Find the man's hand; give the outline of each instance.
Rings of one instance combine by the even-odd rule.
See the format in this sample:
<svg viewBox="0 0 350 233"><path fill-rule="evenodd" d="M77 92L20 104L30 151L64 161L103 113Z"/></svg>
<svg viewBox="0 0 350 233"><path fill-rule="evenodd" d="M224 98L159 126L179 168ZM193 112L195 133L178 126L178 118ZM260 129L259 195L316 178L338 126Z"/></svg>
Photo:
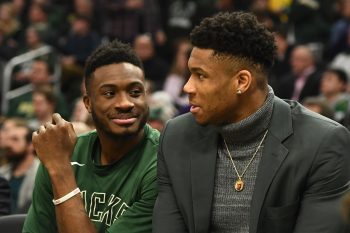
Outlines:
<svg viewBox="0 0 350 233"><path fill-rule="evenodd" d="M60 171L62 167L66 166L70 166L70 162L72 153L77 140L77 137L71 123L64 120L59 114L55 113L52 117L52 123L46 123L39 128L38 131L34 132L32 138L34 147L39 158L43 164L49 172L56 172Z"/></svg>

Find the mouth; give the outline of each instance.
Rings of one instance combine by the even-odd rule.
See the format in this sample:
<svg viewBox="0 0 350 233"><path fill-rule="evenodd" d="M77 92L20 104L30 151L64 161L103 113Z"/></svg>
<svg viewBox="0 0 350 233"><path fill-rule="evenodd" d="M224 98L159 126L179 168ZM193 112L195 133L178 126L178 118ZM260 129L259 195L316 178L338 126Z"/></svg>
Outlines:
<svg viewBox="0 0 350 233"><path fill-rule="evenodd" d="M111 120L112 122L118 125L122 126L134 124L137 121L138 117L136 116L124 115L120 115L122 116L112 117Z"/></svg>
<svg viewBox="0 0 350 233"><path fill-rule="evenodd" d="M191 105L190 112L193 114L198 113L200 109L200 107L196 105L192 104Z"/></svg>

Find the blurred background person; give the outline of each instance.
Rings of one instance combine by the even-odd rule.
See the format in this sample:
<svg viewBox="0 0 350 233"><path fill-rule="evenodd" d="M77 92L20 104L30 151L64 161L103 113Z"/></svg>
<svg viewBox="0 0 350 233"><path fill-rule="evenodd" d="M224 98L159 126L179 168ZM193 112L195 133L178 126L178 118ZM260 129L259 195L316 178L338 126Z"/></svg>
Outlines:
<svg viewBox="0 0 350 233"><path fill-rule="evenodd" d="M279 80L275 91L277 96L283 99L292 99L301 102L305 97L312 96L317 96L320 90L321 70L317 66L315 58L313 53L309 47L305 45L298 45L292 50L291 55L290 64L291 68L291 72L286 75Z"/></svg>
<svg viewBox="0 0 350 233"><path fill-rule="evenodd" d="M149 95L149 99L148 100L149 104L150 112L148 120L148 124L149 124L160 132L162 131L167 121L174 117L177 113L177 111L173 103L171 96L167 93L163 91L159 91L153 93Z"/></svg>
<svg viewBox="0 0 350 233"><path fill-rule="evenodd" d="M177 51L173 61L169 72L165 80L163 90L168 93L171 97L177 108L180 108L184 106L189 104L188 97L183 91L184 84L188 81L189 73L187 63L191 48L190 42L186 39L180 39L176 44L174 51Z"/></svg>
<svg viewBox="0 0 350 233"><path fill-rule="evenodd" d="M346 115L349 111L350 103L350 95L346 92L348 80L347 74L343 70L335 68L329 68L324 71L322 75L320 90L321 99L323 99L326 103L334 112L334 120L344 125L344 120Z"/></svg>
<svg viewBox="0 0 350 233"><path fill-rule="evenodd" d="M14 120L14 126L8 134L8 137L4 146L5 151L4 155L8 162L8 163L0 167L0 175L6 178L9 182L11 193L11 213L26 213L30 205L32 198L32 194L36 172L39 165L39 161L35 155L31 140L32 136L32 132L25 121Z"/></svg>
<svg viewBox="0 0 350 233"><path fill-rule="evenodd" d="M0 216L7 215L9 215L11 210L10 193L10 188L7 180L4 178L0 176Z"/></svg>
<svg viewBox="0 0 350 233"><path fill-rule="evenodd" d="M334 120L334 113L333 109L329 106L325 100L319 97L307 97L303 100L302 104L307 108L312 111L324 116L330 119Z"/></svg>
<svg viewBox="0 0 350 233"><path fill-rule="evenodd" d="M164 83L165 78L169 70L169 66L167 62L160 57L158 55L155 49L153 40L150 34L143 34L137 36L134 41L133 46L134 50L137 55L141 60L143 64L145 74L145 78L150 81L151 81L152 85L152 89L155 91L162 90Z"/></svg>
<svg viewBox="0 0 350 233"><path fill-rule="evenodd" d="M117 38L124 42L132 43L139 34L149 33L153 39L155 39L156 43L161 42L156 38L159 38L158 34L163 34L163 32L160 17L160 11L158 1L154 0L96 0L96 7L103 23L101 25L102 32L106 37L110 41Z"/></svg>
<svg viewBox="0 0 350 233"><path fill-rule="evenodd" d="M61 43L61 51L62 53L61 58L62 74L60 82L61 82L61 90L64 94L68 103L71 103L82 94L80 92L80 88L83 78L83 71L85 62L88 57L97 47L101 42L101 38L96 32L91 30L91 26L90 19L85 16L77 15L71 19L71 26L70 31L68 35ZM70 106L71 109L74 106Z"/></svg>
<svg viewBox="0 0 350 233"><path fill-rule="evenodd" d="M47 122L52 122L52 115L55 111L56 107L56 103L57 99L55 95L54 90L49 86L43 86L34 90L32 94L32 102L33 106L34 118L30 119L28 122L29 127L33 130L38 130L39 127Z"/></svg>
<svg viewBox="0 0 350 233"><path fill-rule="evenodd" d="M29 76L30 84L31 84L30 88L10 100L9 105L7 116L12 116L22 117L26 119L30 119L34 118L34 114L32 98L33 90L34 90L43 86L53 86L52 80L53 82L52 70L47 62L43 60L35 60L32 65ZM60 93L59 89L55 89L55 93L57 97L57 103L55 111L60 113L65 117L69 116L69 110L68 105L65 100L63 95Z"/></svg>

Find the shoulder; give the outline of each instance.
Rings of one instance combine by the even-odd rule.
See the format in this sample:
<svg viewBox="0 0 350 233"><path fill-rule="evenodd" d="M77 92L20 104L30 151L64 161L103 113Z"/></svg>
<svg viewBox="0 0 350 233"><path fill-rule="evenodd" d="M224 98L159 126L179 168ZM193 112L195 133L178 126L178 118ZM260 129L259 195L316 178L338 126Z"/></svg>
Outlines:
<svg viewBox="0 0 350 233"><path fill-rule="evenodd" d="M275 103L273 116L270 128L274 130L271 131L278 136L283 135L286 137L279 137L285 144L294 147L296 144L298 148L317 150L332 143L338 145L343 144L342 147L349 143L350 146L350 132L343 126L337 122L309 110L297 102L289 100L283 100L276 98Z"/></svg>
<svg viewBox="0 0 350 233"><path fill-rule="evenodd" d="M314 112L301 105L301 104L295 101L287 100L284 101L288 104L290 105L292 118L294 123L293 126L298 127L316 127L320 129L342 127L342 125L335 121L331 119Z"/></svg>
<svg viewBox="0 0 350 233"><path fill-rule="evenodd" d="M158 146L159 142L160 132L157 130L151 127L150 125L146 124L144 128L145 132L145 137L147 141L154 145Z"/></svg>
<svg viewBox="0 0 350 233"><path fill-rule="evenodd" d="M201 139L206 138L217 135L217 131L215 127L210 125L201 125L197 123L194 117L190 112L185 114L181 115L168 121L163 131L161 136L160 143L163 147L166 144L170 148L175 148L179 149L178 146L190 143Z"/></svg>

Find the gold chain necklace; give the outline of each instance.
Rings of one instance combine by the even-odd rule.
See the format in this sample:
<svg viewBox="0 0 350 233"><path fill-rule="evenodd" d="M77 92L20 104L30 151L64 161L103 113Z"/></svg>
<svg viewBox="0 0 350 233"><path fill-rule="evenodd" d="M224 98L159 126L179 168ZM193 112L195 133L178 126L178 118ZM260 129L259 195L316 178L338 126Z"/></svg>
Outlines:
<svg viewBox="0 0 350 233"><path fill-rule="evenodd" d="M268 130L266 130L266 131L263 136L263 137L254 153L252 157L241 174L239 174L239 173L234 162L225 140L223 138L225 146L228 153L228 155L231 161L238 178L236 181L234 186L235 190L239 192L243 190L244 188L244 182L242 178L250 165L256 156L256 155L260 148L268 132Z"/></svg>

